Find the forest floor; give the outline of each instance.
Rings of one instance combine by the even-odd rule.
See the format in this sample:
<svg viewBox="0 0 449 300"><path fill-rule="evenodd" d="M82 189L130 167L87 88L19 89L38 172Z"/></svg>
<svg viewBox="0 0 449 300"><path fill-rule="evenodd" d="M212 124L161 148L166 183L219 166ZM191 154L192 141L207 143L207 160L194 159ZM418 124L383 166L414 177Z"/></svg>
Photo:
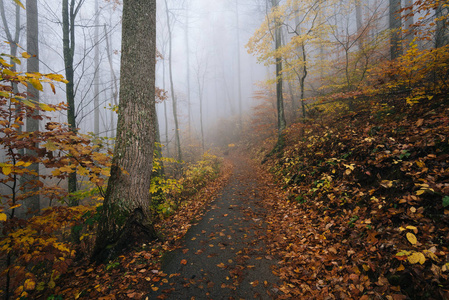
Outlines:
<svg viewBox="0 0 449 300"><path fill-rule="evenodd" d="M157 229L164 238L138 248L106 264L97 266L81 262L73 267L70 272L60 279L50 295L48 290L41 298L62 299L100 299L104 300L125 299L273 299L282 294L278 287L280 282L274 267L279 261L269 251L264 239L268 231L267 212L263 190L274 191L273 178L250 160L235 154L225 159L220 177L211 182L180 207L175 214L157 224Z"/></svg>
<svg viewBox="0 0 449 300"><path fill-rule="evenodd" d="M266 216L267 210L262 207L260 191L261 183L257 181L257 171L246 159L232 155L231 160L234 166L234 170L228 182L217 199L211 203L201 221L187 232L184 245L178 249L164 256L161 270L168 275L167 280L159 285L157 291L149 294L146 299L269 299L275 296L279 291L276 287L279 280L272 272L272 265L277 263L276 259L268 253L263 238L267 229L266 222Z"/></svg>
<svg viewBox="0 0 449 300"><path fill-rule="evenodd" d="M104 265L94 266L87 264L76 266L58 284L52 293L77 299L304 299L386 299L390 300L423 299L449 299L449 123L449 104L444 99L413 107L404 106L400 99L373 100L361 103L357 111L330 112L317 120L294 124L286 130L286 144L283 152L267 157L271 142L247 143L232 151L251 152L258 161L267 161L262 165L234 152L225 160L221 175L180 206L176 213L158 223L156 228L164 237Z"/></svg>

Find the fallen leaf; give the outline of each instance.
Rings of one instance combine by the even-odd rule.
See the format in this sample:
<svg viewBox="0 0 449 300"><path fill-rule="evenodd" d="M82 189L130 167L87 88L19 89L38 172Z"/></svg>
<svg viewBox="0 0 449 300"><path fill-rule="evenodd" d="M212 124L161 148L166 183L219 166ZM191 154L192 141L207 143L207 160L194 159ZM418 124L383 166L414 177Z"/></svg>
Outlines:
<svg viewBox="0 0 449 300"><path fill-rule="evenodd" d="M34 290L36 286L35 280L34 282L32 279L27 279L24 284L24 289L28 291Z"/></svg>
<svg viewBox="0 0 449 300"><path fill-rule="evenodd" d="M409 233L406 234L407 239L411 244L415 245L417 243L417 239L415 235L414 234L409 232Z"/></svg>
<svg viewBox="0 0 449 300"><path fill-rule="evenodd" d="M217 266L221 268L226 268L226 265L223 263L217 264Z"/></svg>
<svg viewBox="0 0 449 300"><path fill-rule="evenodd" d="M255 287L260 283L258 282L260 281L256 280L252 282L250 282L251 286Z"/></svg>

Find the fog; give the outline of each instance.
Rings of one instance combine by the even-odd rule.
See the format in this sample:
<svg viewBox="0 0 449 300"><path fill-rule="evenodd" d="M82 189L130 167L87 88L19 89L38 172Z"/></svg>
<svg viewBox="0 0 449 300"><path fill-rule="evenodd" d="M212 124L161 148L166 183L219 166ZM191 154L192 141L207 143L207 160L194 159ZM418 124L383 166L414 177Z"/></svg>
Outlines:
<svg viewBox="0 0 449 300"><path fill-rule="evenodd" d="M275 76L273 62L258 63L256 56L248 54L247 43L264 21L272 5L265 0L166 0L157 2L157 48L160 54L156 67L156 85L167 92L168 99L157 104L160 138L165 150L174 149L176 127L172 108L173 100L177 100L180 142L183 148L201 144L201 121L205 135L206 148L217 145L216 141L224 137L223 130L240 132L249 122L253 107L260 103L254 97L260 83ZM117 104L120 73L121 26L122 4L117 0L76 0L74 5L80 9L75 19L74 76L76 125L84 133L92 132L102 137L114 138L117 114L110 109ZM314 96L324 92L320 87L325 76L329 86L339 86L338 78L343 78L341 63L345 52L354 52L357 48L355 41L358 29L356 11L357 1L323 2L319 18L327 27L328 33L323 33L315 39L320 40L320 46L313 41L307 45L308 61L303 63L310 69L315 68L307 77L305 90L306 96ZM38 0L39 22L40 72L65 74L62 32L62 5L60 0ZM361 2L362 12L363 34L374 40L388 27L388 0L369 0ZM2 0L8 28L2 23L0 33L0 39L7 41L7 29L14 35L16 25L14 0ZM66 100L65 85L60 83L54 96L47 86L39 101L46 103L58 103ZM286 75L291 85L286 110L291 114L295 112L292 99L297 98L298 80L292 75ZM25 11L21 8L19 49L19 53L25 51L26 34ZM287 43L296 35L290 23L295 23L293 18L287 17L283 26L283 44ZM169 26L171 30L173 91L170 84L169 59ZM56 121L67 122L66 114L55 114ZM0 43L0 52L9 53L9 44ZM224 119L233 129L223 127ZM304 21L302 25L307 30L308 22ZM318 68L313 65L318 61L322 62ZM24 72L25 63L18 68ZM375 59L382 58L382 54L377 54ZM223 144L231 141L223 139ZM147 63L152 63L150 56ZM295 62L294 58L285 57Z"/></svg>
<svg viewBox="0 0 449 300"><path fill-rule="evenodd" d="M255 83L263 79L267 73L264 66L257 64L256 59L248 54L244 46L264 18L264 6L254 1L236 1L222 0L214 1L200 0L180 1L168 0L169 15L172 34L172 62L174 93L177 101L181 135L181 144L187 144L199 139L200 131L200 94L203 102L203 125L206 132L216 124L218 120L226 118L236 118L240 114L248 114L253 103L252 97ZM117 115L109 109L114 104L115 80L119 81L121 38L121 2L98 0L98 14L95 0L74 1L80 8L75 23L75 49L74 54L76 125L85 133L95 131L95 108L99 108L99 129L97 135L108 137L114 137ZM57 73L65 75L62 36L62 6L59 0L42 0L38 2L39 16L39 25L40 69L41 73ZM157 47L164 59L157 62L157 86L165 90L170 92L168 63L168 35L166 10L164 1L158 1L157 40ZM157 104L161 142L169 147L173 144L174 122L171 103L173 95L169 92L167 102ZM65 101L65 85L59 84L56 96L47 87L40 97L43 103L56 103ZM12 1L3 1L8 27L11 32L15 32L15 9ZM26 19L25 12L22 8L21 13L20 52L25 51L26 43ZM0 46L0 52L9 53L9 46L3 42ZM56 121L67 122L66 115L57 114ZM6 30L3 25L0 35L1 39L7 41ZM94 60L96 47L99 51L98 61ZM18 69L24 71L25 63ZM168 140L164 138L168 132Z"/></svg>

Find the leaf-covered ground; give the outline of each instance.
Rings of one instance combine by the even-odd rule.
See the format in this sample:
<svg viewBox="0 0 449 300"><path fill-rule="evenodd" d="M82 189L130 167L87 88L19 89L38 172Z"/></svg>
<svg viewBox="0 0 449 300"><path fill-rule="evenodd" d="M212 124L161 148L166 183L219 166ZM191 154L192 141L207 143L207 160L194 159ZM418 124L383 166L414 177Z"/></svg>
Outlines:
<svg viewBox="0 0 449 300"><path fill-rule="evenodd" d="M157 241L104 266L78 265L54 288L58 294L79 299L226 299L274 298L281 299L449 299L449 293L449 209L449 111L448 104L434 99L432 103L406 107L399 99L388 102L363 101L351 113L342 106L327 107L317 119L295 124L288 129L283 153L271 156L265 164L234 157L235 169L228 162L221 177L206 187L174 215L160 224L159 229L165 236L164 242ZM261 161L266 152L260 151L256 155ZM218 198L205 210L213 198Z"/></svg>
<svg viewBox="0 0 449 300"><path fill-rule="evenodd" d="M276 296L279 291L276 287L279 279L272 273L272 267L278 260L267 254L267 248L263 238L266 230L266 210L261 207L262 202L259 192L261 187L256 179L254 167L250 166L246 160L232 155L234 170L227 185L222 190L219 197L213 202L200 222L188 231L183 246L165 257L161 270L168 275L166 279L152 286L153 291L148 294L146 299L269 299Z"/></svg>
<svg viewBox="0 0 449 300"><path fill-rule="evenodd" d="M271 179L264 175L267 184L264 193L268 215L267 243L273 254L281 259L276 271L284 283L279 289L286 294L280 298L309 299L449 299L449 246L449 180L449 104L434 99L431 103L406 107L400 99L387 102L365 101L353 112L334 110L332 115L325 112L317 120L291 126L286 136L287 141L284 153L270 158L264 167L272 172L282 190L270 187Z"/></svg>
<svg viewBox="0 0 449 300"><path fill-rule="evenodd" d="M181 246L183 238L191 226L200 220L201 215L205 213L204 209L218 194L226 184L232 172L232 164L225 163L219 178L209 183L204 187L188 201L173 215L159 223L156 228L162 235L163 239L141 247L105 265L96 265L85 262L79 262L72 267L68 273L58 280L51 294L35 295L36 298L46 298L54 296L50 299L140 299L151 290L157 290L158 284L167 280L168 275L161 271L161 259L164 254L174 250Z"/></svg>

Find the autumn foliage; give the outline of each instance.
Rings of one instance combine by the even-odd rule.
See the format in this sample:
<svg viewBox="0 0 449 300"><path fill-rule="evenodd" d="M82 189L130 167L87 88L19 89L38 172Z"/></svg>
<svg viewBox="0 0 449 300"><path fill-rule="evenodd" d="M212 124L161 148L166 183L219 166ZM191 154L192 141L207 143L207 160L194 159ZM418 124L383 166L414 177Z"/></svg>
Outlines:
<svg viewBox="0 0 449 300"><path fill-rule="evenodd" d="M443 299L447 297L449 265L447 259L447 239L449 198L447 160L449 153L447 142L449 120L447 102L437 99L412 109L404 107L404 100L373 100L360 102L357 112L341 110L339 114L325 115L327 125L311 124L296 124L290 127L287 134L287 146L281 157L270 159L267 164L283 190L286 200L273 200L270 218L269 243L273 252L284 258L276 273L285 281L281 289L286 293L286 298L324 298L328 297L366 299L388 294L395 299L422 299L426 298ZM268 199L273 199L272 191L266 191Z"/></svg>

